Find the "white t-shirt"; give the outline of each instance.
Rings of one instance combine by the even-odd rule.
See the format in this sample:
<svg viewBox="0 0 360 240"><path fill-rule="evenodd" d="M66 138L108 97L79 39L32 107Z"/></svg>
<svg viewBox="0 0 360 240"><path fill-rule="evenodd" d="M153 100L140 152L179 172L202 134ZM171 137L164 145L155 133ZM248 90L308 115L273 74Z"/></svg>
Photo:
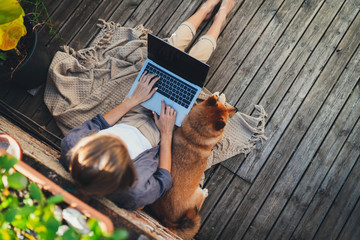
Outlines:
<svg viewBox="0 0 360 240"><path fill-rule="evenodd" d="M125 124L118 124L109 128L99 131L98 134L111 134L120 137L125 143L129 152L131 159L135 159L138 155L148 149L152 148L152 147L150 143L144 135L135 127Z"/></svg>

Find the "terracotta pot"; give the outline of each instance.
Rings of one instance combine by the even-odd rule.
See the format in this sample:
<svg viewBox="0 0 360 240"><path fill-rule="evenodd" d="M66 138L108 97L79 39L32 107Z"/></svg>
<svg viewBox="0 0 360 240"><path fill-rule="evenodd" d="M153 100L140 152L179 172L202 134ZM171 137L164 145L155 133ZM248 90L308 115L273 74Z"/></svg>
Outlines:
<svg viewBox="0 0 360 240"><path fill-rule="evenodd" d="M12 155L20 160L14 167L17 171L21 173L33 182L38 184L41 188L50 192L54 195L60 195L64 197L65 201L69 206L74 208L80 211L86 216L90 218L94 218L98 220L102 229L108 233L112 233L114 229L112 221L106 216L101 213L85 203L69 193L49 179L44 176L28 165L24 162L22 162L22 151L21 147L15 139L10 136L6 134L0 134L0 154L8 153ZM1 147L5 145L9 145L11 149L7 151Z"/></svg>

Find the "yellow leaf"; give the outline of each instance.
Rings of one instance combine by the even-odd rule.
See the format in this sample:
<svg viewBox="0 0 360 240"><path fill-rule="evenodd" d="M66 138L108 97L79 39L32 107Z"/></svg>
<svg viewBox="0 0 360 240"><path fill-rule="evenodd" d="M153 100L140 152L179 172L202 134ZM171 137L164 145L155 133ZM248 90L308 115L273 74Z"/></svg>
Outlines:
<svg viewBox="0 0 360 240"><path fill-rule="evenodd" d="M18 42L22 36L26 35L26 29L23 23L23 21L24 21L22 16L20 16L20 17L11 22L9 22L5 24L0 25L0 49L4 51L10 50L16 47L18 43Z"/></svg>

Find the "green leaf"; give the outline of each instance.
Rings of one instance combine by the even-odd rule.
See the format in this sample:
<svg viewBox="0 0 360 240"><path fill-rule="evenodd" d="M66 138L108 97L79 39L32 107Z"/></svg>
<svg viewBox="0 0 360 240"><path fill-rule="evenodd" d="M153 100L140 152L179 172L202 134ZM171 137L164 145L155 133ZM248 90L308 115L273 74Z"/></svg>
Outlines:
<svg viewBox="0 0 360 240"><path fill-rule="evenodd" d="M4 168L7 171L12 168L13 168L13 166L19 161L16 158L12 157L8 156L10 155L5 154L5 155L0 156L0 168Z"/></svg>
<svg viewBox="0 0 360 240"><path fill-rule="evenodd" d="M127 231L124 229L119 229L115 230L109 238L109 239L114 240L118 240L127 239L129 235Z"/></svg>
<svg viewBox="0 0 360 240"><path fill-rule="evenodd" d="M7 195L9 196L5 197L2 199L0 200L2 201L0 205L0 209L4 209L9 207L14 208L18 207L19 203L17 197L12 195Z"/></svg>
<svg viewBox="0 0 360 240"><path fill-rule="evenodd" d="M27 228L27 219L25 218L18 218L20 219L15 218L11 223L14 227L24 230L28 229Z"/></svg>
<svg viewBox="0 0 360 240"><path fill-rule="evenodd" d="M79 238L78 234L76 232L73 228L69 228L64 234L62 239L71 240L78 240Z"/></svg>
<svg viewBox="0 0 360 240"><path fill-rule="evenodd" d="M1 211L0 213L0 227L1 227L5 220L4 215Z"/></svg>
<svg viewBox="0 0 360 240"><path fill-rule="evenodd" d="M47 199L46 203L49 204L56 204L64 201L64 197L60 195L54 195Z"/></svg>
<svg viewBox="0 0 360 240"><path fill-rule="evenodd" d="M49 231L53 232L54 234L55 236L55 234L58 229L58 227L62 224L53 216L51 216L45 223L45 225Z"/></svg>
<svg viewBox="0 0 360 240"><path fill-rule="evenodd" d="M35 206L24 206L22 207L17 210L17 214L21 215L22 216L27 218L30 214L35 212L36 208Z"/></svg>
<svg viewBox="0 0 360 240"><path fill-rule="evenodd" d="M0 3L0 24L5 24L14 20L21 16L25 16L24 11L21 6L18 2L17 0L1 0Z"/></svg>
<svg viewBox="0 0 360 240"><path fill-rule="evenodd" d="M17 209L15 208L11 208L7 210L6 210L4 214L4 218L6 222L12 222L15 218L15 217L17 214Z"/></svg>
<svg viewBox="0 0 360 240"><path fill-rule="evenodd" d="M0 60L5 61L7 58L7 54L4 52L0 52Z"/></svg>
<svg viewBox="0 0 360 240"><path fill-rule="evenodd" d="M102 230L99 224L98 220L92 218L87 221L87 225L89 226L91 230L94 234L94 236L98 238L102 236L103 234Z"/></svg>
<svg viewBox="0 0 360 240"><path fill-rule="evenodd" d="M28 220L27 224L28 228L33 229L35 229L41 225L43 225L43 223L41 221L40 217L35 215L36 214L30 214L28 218Z"/></svg>
<svg viewBox="0 0 360 240"><path fill-rule="evenodd" d="M11 175L7 176L9 185L12 188L17 190L21 190L25 188L27 188L26 187L28 183L28 179L20 173L16 172Z"/></svg>
<svg viewBox="0 0 360 240"><path fill-rule="evenodd" d="M44 198L45 199L43 194L39 187L34 183L30 183L29 192L31 197L36 200L40 203L42 204L44 202Z"/></svg>

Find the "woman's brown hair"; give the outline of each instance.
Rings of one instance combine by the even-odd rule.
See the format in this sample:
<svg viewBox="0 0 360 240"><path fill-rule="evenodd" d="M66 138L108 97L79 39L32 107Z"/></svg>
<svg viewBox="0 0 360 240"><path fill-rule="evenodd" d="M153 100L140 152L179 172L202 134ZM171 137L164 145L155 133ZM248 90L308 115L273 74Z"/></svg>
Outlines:
<svg viewBox="0 0 360 240"><path fill-rule="evenodd" d="M70 151L71 156L71 160L69 168L72 177L82 193L89 195L94 195L101 196L112 193L114 191L118 188L130 187L136 181L136 171L125 144L120 138L107 134L94 134L80 140Z"/></svg>

